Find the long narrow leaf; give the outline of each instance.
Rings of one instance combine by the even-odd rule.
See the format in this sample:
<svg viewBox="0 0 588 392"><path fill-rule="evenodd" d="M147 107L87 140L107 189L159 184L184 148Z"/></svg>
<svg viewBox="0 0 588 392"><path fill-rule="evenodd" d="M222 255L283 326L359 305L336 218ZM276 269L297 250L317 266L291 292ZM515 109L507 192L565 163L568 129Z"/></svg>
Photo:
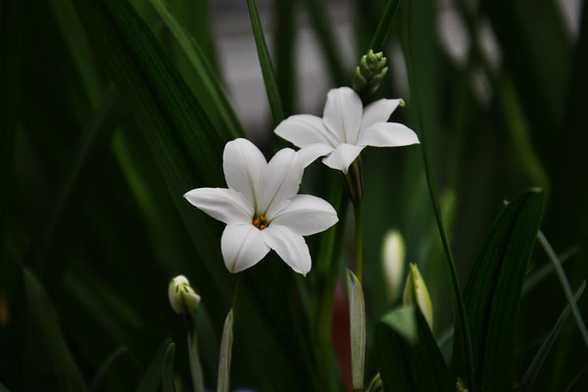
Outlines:
<svg viewBox="0 0 588 392"><path fill-rule="evenodd" d="M365 360L366 350L366 325L365 302L361 283L351 270L347 270L347 289L349 301L350 340L351 352L352 376L353 390L362 390L364 386Z"/></svg>
<svg viewBox="0 0 588 392"><path fill-rule="evenodd" d="M325 7L325 2L321 0L305 0L306 10L312 26L315 31L325 57L330 76L334 84L340 86L349 83L348 77L342 57L340 49L337 44L335 33L332 29L333 24L329 24L329 19Z"/></svg>
<svg viewBox="0 0 588 392"><path fill-rule="evenodd" d="M399 0L387 0L385 8L383 14L380 20L376 31L371 41L371 44L369 49L373 49L375 51L379 51L384 50L391 34L393 25L393 19L399 4Z"/></svg>
<svg viewBox="0 0 588 392"><path fill-rule="evenodd" d="M27 381L33 382L44 377L50 381L45 383L47 388L55 387L61 391L81 392L87 390L86 384L76 363L66 343L54 309L44 289L34 274L24 268L23 274L26 302L27 319L26 323L29 339L23 350L28 366L27 368L34 373L26 375Z"/></svg>
<svg viewBox="0 0 588 392"><path fill-rule="evenodd" d="M405 392L455 392L455 381L445 363L428 325L421 312L413 306L407 306L392 311L385 316L377 327L377 347L380 371L386 391Z"/></svg>
<svg viewBox="0 0 588 392"><path fill-rule="evenodd" d="M503 390L510 387L514 373L514 342L525 271L533 250L543 211L544 194L537 190L531 190L509 203L499 215L484 247L472 270L465 292L466 304L469 313L475 347L476 391L492 391ZM464 366L460 354L459 346L460 340L456 337L454 345L454 356L457 355L458 371ZM455 335L462 334L458 327Z"/></svg>
<svg viewBox="0 0 588 392"><path fill-rule="evenodd" d="M42 266L57 229L59 222L78 181L84 167L91 155L97 144L101 141L109 142L113 131L119 119L121 112L121 106L119 100L119 92L112 84L104 95L103 103L96 113L94 117L88 124L87 128L82 131L81 138L76 149L76 154L67 174L52 212L43 235L40 243L37 247L38 252L37 259L37 265ZM54 265L50 268L56 268Z"/></svg>
<svg viewBox="0 0 588 392"><path fill-rule="evenodd" d="M175 359L175 344L171 343L167 348L164 356L163 365L161 369L161 378L162 392L175 392L175 371L174 367Z"/></svg>
<svg viewBox="0 0 588 392"><path fill-rule="evenodd" d="M431 172L428 151L427 127L433 122L424 120L425 114L421 105L425 105L424 81L418 79L420 75L416 61L425 57L422 53L423 48L417 46L415 39L419 28L420 4L414 6L412 2L408 2L408 20L405 24L408 50L407 54L410 86L414 96L420 133L421 148L423 165L425 172L428 190L444 252L449 269L454 296L456 300L457 316L457 321L462 332L461 337L462 341L459 347L462 353L466 366L467 373L461 376L466 379L466 385L474 382L473 346L470 328L455 262L439 206L435 185Z"/></svg>
<svg viewBox="0 0 588 392"><path fill-rule="evenodd" d="M258 56L264 81L266 91L272 114L274 126L284 119L284 113L277 83L275 78L274 71L269 51L266 43L262 25L255 0L247 0L248 9L252 28L256 44Z"/></svg>
<svg viewBox="0 0 588 392"><path fill-rule="evenodd" d="M121 347L117 349L110 355L106 359L100 367L96 373L92 382L89 389L92 392L98 391L100 387L109 371L112 367L116 360L128 353L128 347Z"/></svg>
<svg viewBox="0 0 588 392"><path fill-rule="evenodd" d="M221 343L217 385L217 392L230 392L231 361L232 357L233 333L234 314L232 308L227 315L224 325Z"/></svg>
<svg viewBox="0 0 588 392"><path fill-rule="evenodd" d="M524 375L521 382L523 391L532 391L537 377L541 371L547 357L552 350L556 340L558 337L564 324L567 320L571 311L571 307L569 303L564 309L558 318L554 326L536 354ZM574 302L578 301L582 295L586 286L585 280L576 292L574 296Z"/></svg>
<svg viewBox="0 0 588 392"><path fill-rule="evenodd" d="M161 384L162 369L164 368L167 352L174 344L169 337L162 342L145 373L136 391L137 392L158 392Z"/></svg>
<svg viewBox="0 0 588 392"><path fill-rule="evenodd" d="M541 245L544 249L553 265L567 300L570 306L578 328L585 344L588 348L588 331L585 324L575 300L571 288L560 261L555 252L542 232L539 232L537 237Z"/></svg>

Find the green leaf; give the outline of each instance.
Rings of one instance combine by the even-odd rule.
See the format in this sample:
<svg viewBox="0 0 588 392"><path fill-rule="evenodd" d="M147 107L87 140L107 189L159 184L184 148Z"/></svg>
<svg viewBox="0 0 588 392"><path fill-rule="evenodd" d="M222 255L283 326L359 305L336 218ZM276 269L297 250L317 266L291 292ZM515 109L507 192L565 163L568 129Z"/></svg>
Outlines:
<svg viewBox="0 0 588 392"><path fill-rule="evenodd" d="M161 344L146 371L136 391L137 392L158 392L162 381L163 370L167 363L166 362L169 351L174 350L175 346L170 338L166 338Z"/></svg>
<svg viewBox="0 0 588 392"><path fill-rule="evenodd" d="M329 17L325 7L325 2L321 0L305 0L306 9L312 27L315 31L329 70L329 75L336 86L342 86L349 83L349 78L343 62L340 49L335 38L335 33L332 28L333 24L329 22Z"/></svg>
<svg viewBox="0 0 588 392"><path fill-rule="evenodd" d="M110 369L117 359L128 353L128 347L120 347L113 352L103 363L98 370L89 388L90 392L94 392L98 390L101 386Z"/></svg>
<svg viewBox="0 0 588 392"><path fill-rule="evenodd" d="M37 380L44 380L43 384L49 389L53 386L61 391L86 391L87 387L78 367L66 342L54 308L43 287L34 274L26 269L22 269L26 302L26 317L27 341L22 349L27 366L25 371L26 383L31 382L29 386L33 389Z"/></svg>
<svg viewBox="0 0 588 392"><path fill-rule="evenodd" d="M378 325L376 341L379 359L379 367L385 390L400 392L431 392L436 391L455 392L455 380L446 365L428 325L421 313L414 306L405 306L389 312Z"/></svg>
<svg viewBox="0 0 588 392"><path fill-rule="evenodd" d="M82 132L80 139L75 149L76 153L72 163L69 165L65 180L58 194L59 195L48 220L42 237L37 247L37 263L40 267L44 267L44 262L65 209L76 186L83 171L84 167L97 147L98 144L110 142L112 134L120 119L122 113L119 93L112 84L105 92L102 104L86 127ZM54 270L60 269L53 264L49 267Z"/></svg>
<svg viewBox="0 0 588 392"><path fill-rule="evenodd" d="M520 301L525 272L534 247L536 237L542 217L544 201L544 193L538 190L531 190L508 204L499 215L489 235L486 243L472 270L465 292L466 304L470 318L472 338L474 344L476 377L473 385L479 391L493 391L510 389L514 372L514 345ZM461 339L455 339L455 365L459 377L466 366L459 347ZM458 327L456 334L462 334Z"/></svg>
<svg viewBox="0 0 588 392"><path fill-rule="evenodd" d="M527 294L535 288L541 283L555 271L554 264L552 263L546 263L546 264L537 269L532 271L525 279L523 290L523 295ZM557 256L562 265L568 261L579 252L579 247L573 247Z"/></svg>
<svg viewBox="0 0 588 392"><path fill-rule="evenodd" d="M148 5L153 8L154 13L158 16L165 27L170 33L172 40L171 44L177 47L176 54L186 61L188 65L187 69L180 68L181 73L203 109L215 124L222 124L230 135L235 138L243 135L243 130L235 113L229 102L218 78L213 71L211 63L207 58L206 53L198 43L190 38L189 34L183 29L166 7L165 3L160 0L149 0ZM152 22L149 26L153 30L159 26Z"/></svg>
<svg viewBox="0 0 588 392"><path fill-rule="evenodd" d="M537 352L527 370L523 376L521 382L522 386L522 390L531 391L538 376L541 371L547 357L550 353L559 335L564 324L567 320L572 309L570 304L568 303L558 318L554 326L545 340ZM586 286L586 282L584 281L574 296L574 302L578 301L582 295Z"/></svg>
<svg viewBox="0 0 588 392"><path fill-rule="evenodd" d="M361 283L351 270L347 269L347 290L349 302L350 337L351 355L352 381L354 390L362 390L364 387L365 361L366 349L366 325L365 302Z"/></svg>
<svg viewBox="0 0 588 392"><path fill-rule="evenodd" d="M266 91L272 114L274 126L284 119L284 113L277 83L275 77L272 63L268 48L265 39L262 24L258 12L255 0L247 0L251 24L255 40Z"/></svg>
<svg viewBox="0 0 588 392"><path fill-rule="evenodd" d="M386 3L383 14L378 24L377 30L372 38L370 46L371 47L367 49L371 49L375 51L380 51L385 49L392 31L393 24L392 22L398 8L399 0L388 0Z"/></svg>
<svg viewBox="0 0 588 392"><path fill-rule="evenodd" d="M563 269L562 265L555 252L541 231L539 232L538 237L539 242L546 252L550 260L553 265L569 305L577 325L585 344L588 348L588 331L582 318L581 313L577 305L568 280Z"/></svg>
<svg viewBox="0 0 588 392"><path fill-rule="evenodd" d="M161 376L162 392L175 392L175 375L174 362L175 354L175 344L172 342L167 348L164 356L163 365L161 369Z"/></svg>
<svg viewBox="0 0 588 392"><path fill-rule="evenodd" d="M0 392L10 392L10 390L3 385L4 384L0 383Z"/></svg>
<svg viewBox="0 0 588 392"><path fill-rule="evenodd" d="M299 5L299 1L290 1L274 0L275 16L275 28L273 49L276 68L276 80L282 102L285 115L290 115L294 113L298 101L297 74L296 70L297 50L297 28L299 20L298 15Z"/></svg>
<svg viewBox="0 0 588 392"><path fill-rule="evenodd" d="M232 308L228 313L224 324L220 352L217 385L217 392L230 392L231 361L232 355L233 335L234 313Z"/></svg>
<svg viewBox="0 0 588 392"><path fill-rule="evenodd" d="M436 81L432 77L429 67L437 60L434 56L437 46L430 42L432 24L434 24L434 10L431 2L416 2L408 1L402 12L406 19L403 23L403 39L407 61L410 89L413 97L419 133L422 159L428 191L450 275L453 291L456 301L456 313L457 323L462 332L459 338L459 353L464 359L463 377L468 385L473 383L474 378L472 333L468 321L468 315L459 281L456 265L438 201L435 181L431 167L430 158L429 143L434 146L439 129L437 124L438 108L434 105Z"/></svg>

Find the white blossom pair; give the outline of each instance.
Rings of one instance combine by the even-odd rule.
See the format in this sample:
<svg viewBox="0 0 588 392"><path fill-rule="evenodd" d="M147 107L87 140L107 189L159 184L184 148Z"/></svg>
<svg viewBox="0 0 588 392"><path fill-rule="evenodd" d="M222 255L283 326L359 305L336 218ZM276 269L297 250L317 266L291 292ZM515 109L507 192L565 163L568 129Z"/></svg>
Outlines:
<svg viewBox="0 0 588 392"><path fill-rule="evenodd" d="M233 273L242 271L255 265L272 249L296 272L306 275L311 269L311 258L308 247L303 237L324 231L339 221L335 210L327 201L314 196L297 194L305 167L319 157L327 155L322 161L328 166L346 173L349 167L365 146L392 147L419 143L416 134L404 125L396 123L386 123L389 117L402 101L383 99L370 104L364 110L360 97L351 89L345 87L329 91L322 119L311 115L294 115L285 120L276 128L275 133L299 147L299 152L288 148L280 149L268 163L256 146L245 139L237 139L227 143L223 156L223 168L228 188L202 188L191 190L184 195L189 202L212 217L226 224L221 240L221 249L226 267Z"/></svg>

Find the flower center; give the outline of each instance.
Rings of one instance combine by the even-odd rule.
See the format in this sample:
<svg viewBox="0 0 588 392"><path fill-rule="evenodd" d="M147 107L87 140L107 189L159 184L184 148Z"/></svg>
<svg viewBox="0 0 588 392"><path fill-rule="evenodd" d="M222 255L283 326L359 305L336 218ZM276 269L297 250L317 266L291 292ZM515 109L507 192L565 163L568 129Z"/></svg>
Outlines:
<svg viewBox="0 0 588 392"><path fill-rule="evenodd" d="M254 216L253 221L252 219L252 224L260 230L262 230L268 227L270 223L267 218L266 214L265 213L263 214Z"/></svg>

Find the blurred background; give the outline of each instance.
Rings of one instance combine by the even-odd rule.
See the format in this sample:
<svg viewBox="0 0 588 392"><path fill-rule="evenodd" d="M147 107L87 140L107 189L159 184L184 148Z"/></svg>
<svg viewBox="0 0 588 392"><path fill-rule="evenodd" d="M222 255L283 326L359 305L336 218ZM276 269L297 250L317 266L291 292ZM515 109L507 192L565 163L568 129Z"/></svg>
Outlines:
<svg viewBox="0 0 588 392"><path fill-rule="evenodd" d="M268 157L284 144L275 135L245 0L1 0L0 7L2 62L0 233L0 382L12 391L47 390L134 390L161 341L169 335L177 342L178 390L187 390L187 358L182 325L167 303L167 283L176 274L186 274L204 301L196 319L207 387L215 386L218 348L223 319L229 309L234 281L220 259L220 224L187 205L181 195L199 186L224 186L221 165L222 147L227 140L244 135L259 145ZM587 128L582 119L588 97L588 8L582 0L401 0L385 50L391 66L381 96L405 98L407 105L392 116L421 133L425 127L432 172L463 285L502 204L530 187L542 187L548 196L542 229L564 262L573 289L588 275L588 183ZM319 195L341 208L342 223L337 229L309 238L314 265L307 279L294 275L274 255L244 274L244 297L236 327L233 386L259 390L344 390L348 377L346 300L340 285L344 265L352 265L352 216L347 217L341 177L317 163L305 173L303 191ZM258 5L286 115L301 113L321 114L328 89L349 84L353 70L368 48L385 6L384 0L258 0ZM390 229L400 230L406 244L406 262L418 263L433 298L436 337L445 338L453 323L454 299L427 188L419 148L369 149L364 152L366 291L370 332L384 313L400 303L398 293L391 293L383 268L383 237ZM549 271L543 250L537 248L528 271L535 280L523 296L517 354L522 374L566 303L559 282ZM567 322L537 384L544 391L564 391L575 379L578 392L588 385L587 352L572 321ZM368 372L373 375L373 358L368 356ZM320 347L332 350L326 359Z"/></svg>

